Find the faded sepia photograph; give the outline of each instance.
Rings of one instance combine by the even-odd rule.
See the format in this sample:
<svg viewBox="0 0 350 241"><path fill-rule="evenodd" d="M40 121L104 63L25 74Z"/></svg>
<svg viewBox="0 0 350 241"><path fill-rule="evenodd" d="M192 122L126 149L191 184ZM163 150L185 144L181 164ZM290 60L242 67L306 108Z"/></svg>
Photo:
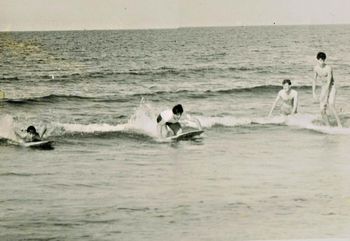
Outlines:
<svg viewBox="0 0 350 241"><path fill-rule="evenodd" d="M350 237L350 1L341 0L79 0L0 0L0 241L256 241L260 240L347 241Z"/></svg>

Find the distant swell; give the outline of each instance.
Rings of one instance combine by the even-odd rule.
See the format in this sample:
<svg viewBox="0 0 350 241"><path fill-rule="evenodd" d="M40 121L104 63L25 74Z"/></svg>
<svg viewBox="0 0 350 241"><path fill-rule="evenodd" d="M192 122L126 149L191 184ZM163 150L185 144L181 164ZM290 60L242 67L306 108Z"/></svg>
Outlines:
<svg viewBox="0 0 350 241"><path fill-rule="evenodd" d="M125 102L129 101L134 98L139 98L142 96L152 96L177 95L181 95L185 94L194 95L203 95L203 92L196 92L185 90L180 90L175 92L169 91L158 91L150 93L143 93L135 94L128 96L117 96L95 97L90 97L74 95L50 95L38 97L17 98L7 99L5 102L9 104L20 105L28 104L43 103L56 103L68 101L85 101L87 100L95 102Z"/></svg>
<svg viewBox="0 0 350 241"><path fill-rule="evenodd" d="M46 103L55 103L71 101L78 102L82 101L101 102L126 102L134 100L137 100L141 97L153 97L158 98L167 97L178 97L198 99L219 96L235 94L244 94L259 95L273 93L277 93L281 88L281 86L273 85L269 85L265 86L256 86L248 88L235 88L229 89L207 90L189 90L183 89L171 91L161 91L147 92L128 95L118 95L98 97L93 97L74 95L51 95L39 97L33 97L13 99L7 99L5 103L12 104L16 104L21 105L25 104ZM293 88L299 91L311 90L311 86L297 86Z"/></svg>
<svg viewBox="0 0 350 241"><path fill-rule="evenodd" d="M240 93L264 93L275 92L281 89L281 87L280 86L272 85L268 85L264 86L257 86L246 88L239 88L227 89L212 91L211 90L205 91L208 93L219 93L223 94ZM303 88L302 86L301 88Z"/></svg>
<svg viewBox="0 0 350 241"><path fill-rule="evenodd" d="M254 71L264 73L272 71L272 67L236 67L230 67L226 68L213 66L205 66L190 68L176 68L164 66L156 69L142 69L132 70L120 72L116 72L116 74L127 75L150 75L155 76L160 75L158 76L177 75L189 74L206 73L214 73L235 72L239 72Z"/></svg>
<svg viewBox="0 0 350 241"><path fill-rule="evenodd" d="M20 104L20 105L24 104L45 103L55 103L69 101L77 101L75 102L90 100L90 101L99 102L126 102L129 100L128 99L122 96L103 97L103 98L72 95L47 95L49 96L35 97L24 98L14 99L8 99L7 98L6 103L13 104Z"/></svg>
<svg viewBox="0 0 350 241"><path fill-rule="evenodd" d="M4 81L11 80L19 80L19 78L18 77L8 76L2 76L1 78L0 76L0 80L6 80Z"/></svg>
<svg viewBox="0 0 350 241"><path fill-rule="evenodd" d="M10 99L6 100L7 103L14 104L28 104L38 102L43 102L56 103L56 102L64 100L64 101L71 100L75 100L94 99L91 97L86 97L71 95L47 95L49 96L36 97L24 98L14 99Z"/></svg>
<svg viewBox="0 0 350 241"><path fill-rule="evenodd" d="M275 92L279 90L281 90L281 86L277 85L265 85L261 86L257 86L246 88L237 88L222 90L218 90L214 92L221 93L243 93L247 92L258 93L266 93ZM311 86L304 85L302 86L294 86L293 89L300 90L306 90L311 89ZM210 90L206 92L211 92Z"/></svg>
<svg viewBox="0 0 350 241"><path fill-rule="evenodd" d="M163 77L170 76L193 75L207 73L217 73L246 72L269 73L274 71L273 66L257 67L249 67L245 66L237 67L226 67L208 66L204 66L184 68L178 68L172 67L165 66L157 68L149 68L117 70L109 69L88 72L84 71L71 72L67 72L59 74L53 74L49 71L47 72L43 71L43 72L28 76L28 75L23 76L19 79L34 80L66 81L78 80L76 79L97 78L102 79L107 77L120 76L142 76ZM18 77L7 76L9 77L1 77L0 80L19 80Z"/></svg>
<svg viewBox="0 0 350 241"><path fill-rule="evenodd" d="M140 93L132 95L134 96L165 96L163 95L170 96L183 96L189 98L206 98L219 95L232 94L240 94L249 93L258 95L261 94L272 93L276 93L281 90L281 86L273 85L267 85L265 86L257 86L246 88L239 88L225 89L211 90L197 91L187 90L165 91L158 91L149 93ZM295 86L294 89L301 91L310 90L312 86Z"/></svg>
<svg viewBox="0 0 350 241"><path fill-rule="evenodd" d="M18 176L22 177L33 176L33 174L29 173L20 173L8 172L6 173L0 173L0 176Z"/></svg>

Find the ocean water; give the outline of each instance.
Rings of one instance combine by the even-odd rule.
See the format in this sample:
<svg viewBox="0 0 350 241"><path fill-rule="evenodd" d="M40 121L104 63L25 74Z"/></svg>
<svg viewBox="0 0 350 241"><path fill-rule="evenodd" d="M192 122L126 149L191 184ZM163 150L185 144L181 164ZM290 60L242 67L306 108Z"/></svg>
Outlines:
<svg viewBox="0 0 350 241"><path fill-rule="evenodd" d="M350 66L350 25L319 26L228 27L222 28L190 28L163 30L32 32L0 32L0 89L5 92L6 98L0 102L0 240L228 240L350 238L350 176L349 148L350 142L350 86L349 82ZM317 104L312 101L311 86L312 72L317 51L326 51L328 64L332 66L338 92L337 106L344 128L326 127L321 123ZM159 112L178 103L182 104L187 113L199 119L205 132L200 138L191 141L162 142L157 138L155 118ZM280 117L277 109L272 119L266 118L284 78L290 78L300 97L299 114L288 118ZM24 129L29 125L34 125L41 131L47 127L46 138L55 141L53 150L28 149L16 144L14 132ZM185 128L192 129L194 125L184 123Z"/></svg>

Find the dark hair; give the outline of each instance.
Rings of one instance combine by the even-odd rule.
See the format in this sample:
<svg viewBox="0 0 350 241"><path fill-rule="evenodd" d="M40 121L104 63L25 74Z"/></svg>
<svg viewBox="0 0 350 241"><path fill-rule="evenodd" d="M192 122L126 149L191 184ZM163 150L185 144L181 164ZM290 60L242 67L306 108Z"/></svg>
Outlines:
<svg viewBox="0 0 350 241"><path fill-rule="evenodd" d="M291 81L289 79L285 79L282 81L282 85L286 84L287 82L290 86L291 85Z"/></svg>
<svg viewBox="0 0 350 241"><path fill-rule="evenodd" d="M172 110L173 113L176 114L182 114L183 112L183 108L181 104L178 104L174 106Z"/></svg>
<svg viewBox="0 0 350 241"><path fill-rule="evenodd" d="M26 131L29 133L36 133L36 130L34 126L29 126Z"/></svg>
<svg viewBox="0 0 350 241"><path fill-rule="evenodd" d="M326 54L323 52L318 52L317 57L316 55L317 60L322 59L322 60L326 60Z"/></svg>

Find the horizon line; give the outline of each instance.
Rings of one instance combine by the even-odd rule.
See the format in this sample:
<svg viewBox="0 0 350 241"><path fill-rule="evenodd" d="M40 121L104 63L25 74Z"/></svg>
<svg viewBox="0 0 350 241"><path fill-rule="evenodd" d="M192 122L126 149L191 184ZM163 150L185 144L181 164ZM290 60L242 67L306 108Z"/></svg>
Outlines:
<svg viewBox="0 0 350 241"><path fill-rule="evenodd" d="M309 24L278 24L272 23L274 24L258 24L236 25L214 25L192 26L169 27L162 27L140 28L93 28L89 29L85 28L79 29L55 29L33 30L0 30L0 33L21 32L53 32L86 31L139 31L146 30L144 31L151 30L174 30L179 29L202 28L225 28L248 27L272 27L277 26L275 27L282 26L326 26L333 25L331 26L338 25L350 25L350 23L331 23Z"/></svg>

